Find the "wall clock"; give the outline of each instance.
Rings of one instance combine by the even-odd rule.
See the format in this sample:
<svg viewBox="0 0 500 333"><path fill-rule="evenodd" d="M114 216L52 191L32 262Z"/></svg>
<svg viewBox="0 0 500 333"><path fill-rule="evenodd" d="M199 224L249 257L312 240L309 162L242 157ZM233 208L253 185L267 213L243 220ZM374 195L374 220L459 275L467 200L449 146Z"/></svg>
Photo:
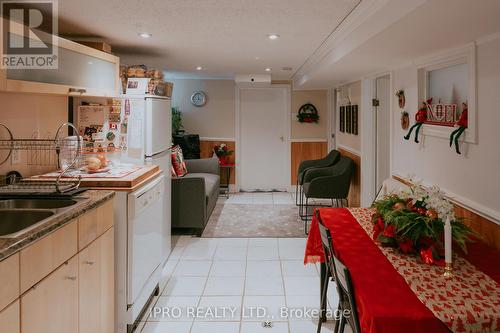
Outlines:
<svg viewBox="0 0 500 333"><path fill-rule="evenodd" d="M191 103L195 106L199 107L205 105L206 103L206 94L202 91L195 91L191 96Z"/></svg>

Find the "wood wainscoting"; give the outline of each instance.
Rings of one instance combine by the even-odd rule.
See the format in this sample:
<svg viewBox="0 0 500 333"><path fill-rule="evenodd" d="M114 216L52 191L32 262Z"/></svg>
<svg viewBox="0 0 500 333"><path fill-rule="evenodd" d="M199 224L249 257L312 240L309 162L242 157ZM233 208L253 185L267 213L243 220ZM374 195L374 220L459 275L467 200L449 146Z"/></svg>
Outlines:
<svg viewBox="0 0 500 333"><path fill-rule="evenodd" d="M360 156L352 152L342 148L338 148L338 149L342 156L345 156L350 158L354 161L355 165L355 169L350 188L348 199L350 207L360 207L361 187L361 160Z"/></svg>
<svg viewBox="0 0 500 333"><path fill-rule="evenodd" d="M310 160L323 158L327 153L328 144L325 140L324 142L319 141L315 142L311 141L305 142L306 141L298 142L291 142L291 185L296 185L297 177L297 173L299 165L303 160Z"/></svg>
<svg viewBox="0 0 500 333"><path fill-rule="evenodd" d="M233 151L234 153L228 157L228 163L235 163L235 141L229 141L207 140L200 140L200 158L209 158L213 156L213 150L214 146L219 145L225 143L228 147L228 149ZM231 168L230 184L235 184L235 168ZM226 175L226 172L221 172L221 182L226 184L227 180L225 179Z"/></svg>
<svg viewBox="0 0 500 333"><path fill-rule="evenodd" d="M470 227L475 231L481 236L483 241L490 246L495 248L500 252L500 225L462 206L458 203L454 203L456 217L461 217L465 218L464 223ZM393 178L407 185L411 187L412 183L406 179L393 175Z"/></svg>

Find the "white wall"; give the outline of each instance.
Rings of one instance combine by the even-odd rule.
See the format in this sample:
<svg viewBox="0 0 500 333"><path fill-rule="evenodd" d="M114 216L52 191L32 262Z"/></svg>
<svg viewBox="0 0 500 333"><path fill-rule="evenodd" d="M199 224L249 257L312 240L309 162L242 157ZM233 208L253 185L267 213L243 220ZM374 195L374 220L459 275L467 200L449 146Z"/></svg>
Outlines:
<svg viewBox="0 0 500 333"><path fill-rule="evenodd" d="M186 131L193 134L198 134L202 137L221 138L235 138L235 82L231 80L220 80L176 79L171 81L174 83L172 99L172 106L178 106L182 113L183 125ZM207 103L201 107L196 107L191 103L190 98L193 92L199 90L204 91L207 96Z"/></svg>
<svg viewBox="0 0 500 333"><path fill-rule="evenodd" d="M336 123L336 136L337 140L336 145L342 148L345 148L357 154L359 154L361 150L362 121L361 120L363 116L363 112L361 100L361 87L362 85L360 80L340 87L339 98L337 102ZM351 134L346 132L340 132L339 128L340 120L340 114L339 107L346 104L349 99L352 105L358 105L358 135Z"/></svg>
<svg viewBox="0 0 500 333"><path fill-rule="evenodd" d="M327 98L328 94L328 90L292 90L291 105L291 138L300 141L300 139L318 139L325 140L327 137L327 127L329 119L328 112L328 103ZM300 107L307 103L312 103L316 108L320 117L318 123L300 123L297 118L297 115Z"/></svg>
<svg viewBox="0 0 500 333"><path fill-rule="evenodd" d="M55 133L60 124L67 121L67 97L63 96L56 96L10 93L0 93L0 123L6 124L12 132L15 138L30 138L34 137L45 138L54 138ZM20 151L20 163L14 164L9 161L0 166L0 174L4 174L9 171L16 170L20 172L24 176L28 176L49 171L53 171L55 167L37 167L27 166L27 151ZM5 151L0 153L4 156Z"/></svg>
<svg viewBox="0 0 500 333"><path fill-rule="evenodd" d="M406 132L400 128L400 114L397 99L393 97L393 110L399 110L393 113L393 143L392 162L393 172L404 176L413 175L427 182L438 185L468 202L471 206L492 217L500 218L500 97L499 91L500 83L500 38L477 45L478 143L463 146L461 155L456 154L454 149L450 148L446 139L430 136L424 136L421 146L411 141L402 140ZM405 89L407 104L406 109L409 113L413 124L414 114L418 107L417 93L417 69L413 66L394 70L394 89Z"/></svg>

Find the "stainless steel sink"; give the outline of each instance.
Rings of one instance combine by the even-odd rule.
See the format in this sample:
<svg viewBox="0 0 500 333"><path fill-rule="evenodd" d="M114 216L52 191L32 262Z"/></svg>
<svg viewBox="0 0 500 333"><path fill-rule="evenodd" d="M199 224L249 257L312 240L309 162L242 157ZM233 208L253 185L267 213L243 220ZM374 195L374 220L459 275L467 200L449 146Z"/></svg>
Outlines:
<svg viewBox="0 0 500 333"><path fill-rule="evenodd" d="M51 210L0 210L0 237L16 237L21 230L23 234L26 229L31 229L37 225L38 223L55 214L55 212Z"/></svg>
<svg viewBox="0 0 500 333"><path fill-rule="evenodd" d="M62 214L66 211L85 202L90 199L85 197L63 198L14 198L10 198L0 199L0 238L16 238L26 233L40 225L49 221L51 217Z"/></svg>
<svg viewBox="0 0 500 333"><path fill-rule="evenodd" d="M6 199L4 200L0 200L0 209L57 209L66 207L71 206L77 203L77 201L70 199Z"/></svg>

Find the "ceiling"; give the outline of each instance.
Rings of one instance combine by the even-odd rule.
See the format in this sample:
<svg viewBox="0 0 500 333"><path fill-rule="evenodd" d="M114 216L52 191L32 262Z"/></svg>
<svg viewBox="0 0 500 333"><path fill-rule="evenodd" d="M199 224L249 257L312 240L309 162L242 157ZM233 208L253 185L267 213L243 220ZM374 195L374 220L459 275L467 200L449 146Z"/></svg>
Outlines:
<svg viewBox="0 0 500 333"><path fill-rule="evenodd" d="M310 66L304 66L308 69L294 76L294 87L300 89L312 89L336 86L340 83L359 79L367 75L379 73L402 66L407 66L424 56L455 47L462 46L486 36L500 32L500 20L497 16L500 12L500 0L482 0L478 1L464 0L389 0L346 37L342 40L332 44L331 48L323 54L320 60ZM383 26L380 22L387 22Z"/></svg>
<svg viewBox="0 0 500 333"><path fill-rule="evenodd" d="M203 66L203 73L216 75L265 73L266 66L272 68L272 77L276 80L291 79L295 73L323 43L358 4L361 0L181 0L152 0L148 1L126 0L59 0L59 34L72 38L101 39L111 44L115 53L119 55L122 63L129 64L143 63L160 69L178 72L195 72L197 66ZM268 33L278 33L282 37L272 42L267 37ZM137 36L141 32L152 33L152 38L146 39ZM282 71L281 67L291 67L292 71Z"/></svg>

